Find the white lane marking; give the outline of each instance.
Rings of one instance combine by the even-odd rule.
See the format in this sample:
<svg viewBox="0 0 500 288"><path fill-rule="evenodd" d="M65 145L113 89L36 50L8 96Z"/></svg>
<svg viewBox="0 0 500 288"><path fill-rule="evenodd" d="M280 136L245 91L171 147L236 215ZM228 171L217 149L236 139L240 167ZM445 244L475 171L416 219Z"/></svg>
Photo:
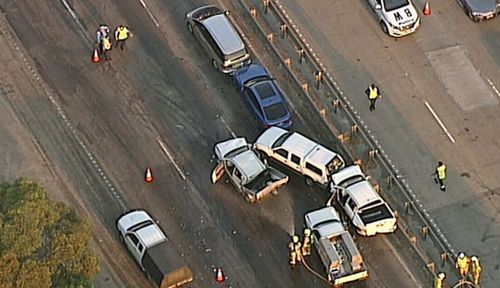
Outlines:
<svg viewBox="0 0 500 288"><path fill-rule="evenodd" d="M218 116L223 124L228 130L232 136L233 138L237 138L236 134L234 132L230 127L225 120L222 115L218 115Z"/></svg>
<svg viewBox="0 0 500 288"><path fill-rule="evenodd" d="M496 94L498 98L499 97L500 99L500 93L499 91L489 78L486 78L486 79L488 83L492 88Z"/></svg>
<svg viewBox="0 0 500 288"><path fill-rule="evenodd" d="M139 0L139 1L143 7L146 11L147 13L154 23L156 27L159 27L160 25L158 21L156 19L152 13L149 9L144 1L145 0Z"/></svg>
<svg viewBox="0 0 500 288"><path fill-rule="evenodd" d="M394 256L395 256L405 272L411 279L415 285L414 287L422 287L419 282L413 275L406 262L401 257L396 249L388 239L387 237L383 237L384 240L383 240L389 248Z"/></svg>
<svg viewBox="0 0 500 288"><path fill-rule="evenodd" d="M93 42L93 39L88 35L87 31L81 23L78 18L76 14L73 10L69 5L66 0L61 0L61 1L72 17L78 25L84 37L91 42Z"/></svg>
<svg viewBox="0 0 500 288"><path fill-rule="evenodd" d="M434 118L438 123L449 139L452 143L455 143L455 140L441 120L434 111L433 109L427 101L425 101L425 105L429 111L430 111Z"/></svg>
<svg viewBox="0 0 500 288"><path fill-rule="evenodd" d="M157 141L165 155L168 157L169 161L173 164L175 168L178 172L183 180L186 180L186 176L185 175L182 171L179 166L175 161L171 154L164 143L160 137L157 137Z"/></svg>

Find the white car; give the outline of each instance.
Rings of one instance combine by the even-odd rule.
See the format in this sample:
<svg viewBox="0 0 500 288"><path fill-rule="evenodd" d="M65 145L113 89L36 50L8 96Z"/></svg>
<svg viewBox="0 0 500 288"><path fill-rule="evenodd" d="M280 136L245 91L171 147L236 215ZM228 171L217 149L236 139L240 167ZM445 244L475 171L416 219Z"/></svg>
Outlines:
<svg viewBox="0 0 500 288"><path fill-rule="evenodd" d="M411 0L368 0L369 4L373 8L379 19L382 30L387 34L393 37L401 37L412 33L416 31L420 24L420 18L416 9Z"/></svg>

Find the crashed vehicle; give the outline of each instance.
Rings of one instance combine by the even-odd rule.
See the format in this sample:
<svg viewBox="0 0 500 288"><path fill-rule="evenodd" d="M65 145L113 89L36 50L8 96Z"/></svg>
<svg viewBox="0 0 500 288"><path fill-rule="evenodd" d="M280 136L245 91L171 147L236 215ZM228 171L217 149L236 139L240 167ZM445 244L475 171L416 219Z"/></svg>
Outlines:
<svg viewBox="0 0 500 288"><path fill-rule="evenodd" d="M289 177L276 169L269 166L260 159L257 154L247 142L245 138L241 137L222 142L215 145L215 152L218 162L212 173L212 182L215 183L219 181L225 173L228 175L229 179L237 191L244 195L247 202L253 203L262 199L271 193L277 194L278 188L288 183Z"/></svg>

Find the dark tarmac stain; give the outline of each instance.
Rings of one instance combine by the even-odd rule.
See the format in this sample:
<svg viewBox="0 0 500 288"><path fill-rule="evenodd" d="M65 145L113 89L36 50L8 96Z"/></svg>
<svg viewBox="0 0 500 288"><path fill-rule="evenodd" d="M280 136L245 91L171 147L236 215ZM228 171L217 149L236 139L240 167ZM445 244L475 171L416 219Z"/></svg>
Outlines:
<svg viewBox="0 0 500 288"><path fill-rule="evenodd" d="M460 174L461 177L465 177L470 178L471 176L468 172L464 172Z"/></svg>
<svg viewBox="0 0 500 288"><path fill-rule="evenodd" d="M470 128L465 127L464 130L467 132L471 131L468 129Z"/></svg>

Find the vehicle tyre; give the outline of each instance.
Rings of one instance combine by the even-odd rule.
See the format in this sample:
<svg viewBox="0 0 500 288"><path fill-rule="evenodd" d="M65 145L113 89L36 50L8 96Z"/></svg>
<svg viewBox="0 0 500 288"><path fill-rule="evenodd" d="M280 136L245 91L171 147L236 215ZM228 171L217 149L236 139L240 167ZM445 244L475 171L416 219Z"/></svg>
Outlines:
<svg viewBox="0 0 500 288"><path fill-rule="evenodd" d="M389 35L389 31L386 23L382 21L381 20L380 25L382 30L385 34Z"/></svg>
<svg viewBox="0 0 500 288"><path fill-rule="evenodd" d="M187 22L187 28L190 33L193 34L193 28L191 24L192 23Z"/></svg>
<svg viewBox="0 0 500 288"><path fill-rule="evenodd" d="M120 233L119 232L119 237L120 241L124 246L125 244L125 242L122 234Z"/></svg>
<svg viewBox="0 0 500 288"><path fill-rule="evenodd" d="M212 67L216 70L218 71L219 69L217 63L215 59L212 59Z"/></svg>
<svg viewBox="0 0 500 288"><path fill-rule="evenodd" d="M315 183L314 180L309 177L306 177L305 181L306 185L311 187L314 186Z"/></svg>
<svg viewBox="0 0 500 288"><path fill-rule="evenodd" d="M253 203L253 201L251 197L249 196L251 195L245 194L245 201L249 203Z"/></svg>

